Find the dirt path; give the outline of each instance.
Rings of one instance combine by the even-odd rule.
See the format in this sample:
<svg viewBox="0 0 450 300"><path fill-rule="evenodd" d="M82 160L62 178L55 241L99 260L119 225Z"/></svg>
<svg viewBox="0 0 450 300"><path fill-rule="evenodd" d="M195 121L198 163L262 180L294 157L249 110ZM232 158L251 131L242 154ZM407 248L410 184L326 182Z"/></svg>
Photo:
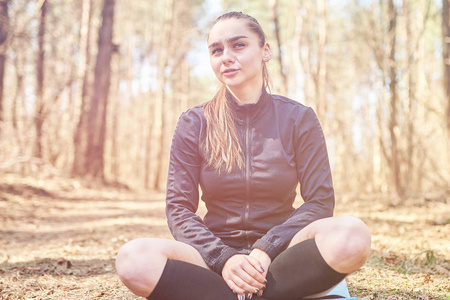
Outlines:
<svg viewBox="0 0 450 300"><path fill-rule="evenodd" d="M142 299L132 295L120 283L114 270L114 258L121 245L129 240L143 236L170 237L165 220L163 195L155 193L138 193L115 187L88 188L73 180L63 179L39 180L2 175L0 179L0 299ZM413 201L407 205L392 207L378 199L363 199L359 201L348 199L338 204L337 214L349 214L359 216L369 225L373 233L372 255L369 261L363 268L348 279L351 294L361 299L445 299L450 296L450 205L439 201L428 202L420 207Z"/></svg>

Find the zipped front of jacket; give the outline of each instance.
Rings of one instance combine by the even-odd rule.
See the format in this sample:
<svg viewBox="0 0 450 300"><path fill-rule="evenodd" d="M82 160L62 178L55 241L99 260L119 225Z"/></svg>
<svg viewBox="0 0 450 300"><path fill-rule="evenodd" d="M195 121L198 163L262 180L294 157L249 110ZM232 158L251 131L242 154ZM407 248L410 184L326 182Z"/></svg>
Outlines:
<svg viewBox="0 0 450 300"><path fill-rule="evenodd" d="M248 110L246 111L245 130L245 170L246 188L246 192L244 220L245 235L248 248L251 248L251 244L250 239L248 233L248 229L247 223L249 222L250 206L250 185L251 181L250 150L250 115Z"/></svg>

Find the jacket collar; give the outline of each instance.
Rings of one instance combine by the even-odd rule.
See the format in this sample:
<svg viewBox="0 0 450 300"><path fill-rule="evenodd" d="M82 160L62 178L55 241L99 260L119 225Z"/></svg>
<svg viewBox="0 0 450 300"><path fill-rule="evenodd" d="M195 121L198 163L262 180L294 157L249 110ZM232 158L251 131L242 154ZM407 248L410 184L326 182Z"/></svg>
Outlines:
<svg viewBox="0 0 450 300"><path fill-rule="evenodd" d="M240 105L238 103L234 98L232 94L227 89L226 93L226 97L231 107L235 113L236 119L239 123L244 122L249 116L249 121L252 122L256 121L258 119L269 109L271 100L271 95L262 87L262 93L258 101L259 102Z"/></svg>

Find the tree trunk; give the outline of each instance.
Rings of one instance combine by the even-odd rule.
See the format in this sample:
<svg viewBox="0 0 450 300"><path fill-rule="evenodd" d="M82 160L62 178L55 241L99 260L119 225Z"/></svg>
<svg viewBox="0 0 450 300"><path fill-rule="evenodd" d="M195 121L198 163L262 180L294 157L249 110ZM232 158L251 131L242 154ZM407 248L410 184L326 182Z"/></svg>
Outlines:
<svg viewBox="0 0 450 300"><path fill-rule="evenodd" d="M118 101L120 93L120 79L118 75L112 78L111 88L113 92L114 97L111 97L112 102L111 105L113 106L110 110L113 118L110 118L111 126L110 124L111 132L109 135L111 140L110 147L111 147L110 158L111 159L110 166L110 173L115 183L120 181L120 164L119 157L120 159L119 140L119 129L120 107L120 101ZM118 74L120 69L120 61L119 57L115 56L112 65L114 68L113 74Z"/></svg>
<svg viewBox="0 0 450 300"><path fill-rule="evenodd" d="M163 28L163 34L161 36L158 60L159 62L157 79L158 77L158 90L156 100L154 107L154 123L152 124L153 134L152 138L155 157L153 183L151 186L153 189L158 190L162 188L162 166L164 150L165 113L164 109L166 97L165 87L167 82L167 78L165 73L169 58L169 48L171 41L173 25L173 18L175 6L175 2L172 0L165 1L165 8Z"/></svg>
<svg viewBox="0 0 450 300"><path fill-rule="evenodd" d="M153 155L152 147L154 143L152 141L152 135L154 124L154 118L149 118L148 123L148 134L146 138L145 146L146 152L145 150L144 179L144 187L146 188L150 188L151 183L151 179L153 167L153 163L152 159ZM149 107L150 113L154 108L154 104L153 106L151 102Z"/></svg>
<svg viewBox="0 0 450 300"><path fill-rule="evenodd" d="M24 67L22 67L21 62L20 55L16 55L13 60L13 65L14 63L15 69L16 89L15 94L12 100L11 115L11 121L14 134L19 141L21 137L21 135L19 132L18 124L18 120L17 105L23 96L24 92L24 75L23 71ZM20 145L20 140L19 143Z"/></svg>
<svg viewBox="0 0 450 300"><path fill-rule="evenodd" d="M90 62L90 42L91 34L92 12L92 8L93 0L83 0L82 7L82 11L80 35L80 49L79 47L80 55L78 77L81 78L81 90L78 96L79 106L79 112L80 112L76 129L74 135L74 157L72 169L72 175L84 175L87 171L85 167L86 165L87 137L88 130L87 127L88 105L87 97L88 93L88 78Z"/></svg>
<svg viewBox="0 0 450 300"><path fill-rule="evenodd" d="M300 41L299 49L306 48L305 55L300 54L300 60L303 68L306 74L304 77L305 98L305 102L308 106L308 101L314 98L315 110L320 120L325 122L327 106L325 101L327 72L327 61L326 46L327 48L328 7L327 0L320 0L317 5L317 10L315 9L312 1L300 1L300 7L307 12L301 18L303 18L301 33L302 31L302 37ZM299 24L295 25L299 27L300 21L295 21Z"/></svg>
<svg viewBox="0 0 450 300"><path fill-rule="evenodd" d="M181 70L181 95L180 99L181 99L180 103L180 107L178 111L184 111L188 109L189 107L189 89L190 91L189 82L189 73L190 75L189 65L186 58L185 58L182 63ZM174 121L176 122L176 118Z"/></svg>
<svg viewBox="0 0 450 300"><path fill-rule="evenodd" d="M1 53L0 56L0 134L1 136L2 129L2 125L4 120L3 117L3 105L4 85L4 74L6 59L6 55L3 53Z"/></svg>
<svg viewBox="0 0 450 300"><path fill-rule="evenodd" d="M280 35L280 31L278 11L278 0L270 0L269 4L271 8L272 12L272 19L274 26L274 31L276 39L277 44L278 56L277 55L279 66L279 72L281 80L281 88L279 92L281 94L286 95L288 92L288 79L286 73L284 72L283 61L283 57L281 47L282 44Z"/></svg>
<svg viewBox="0 0 450 300"><path fill-rule="evenodd" d="M148 111L150 116L147 119L145 123L146 131L144 135L145 141L144 173L144 186L147 190L152 185L151 179L153 174L153 165L152 136L154 123L154 119L152 113L154 109L154 101L149 101ZM156 32L159 31L154 24L149 31L148 36L150 36L149 47L148 53L146 53L146 56L150 56L150 54L155 48L156 43L155 41L158 36ZM148 15L152 17L155 15L155 7L151 5L149 10Z"/></svg>
<svg viewBox="0 0 450 300"><path fill-rule="evenodd" d="M445 93L447 100L447 127L449 138L450 136L450 5L449 0L443 0L443 22L442 26L443 42L443 51L444 73L444 83Z"/></svg>
<svg viewBox="0 0 450 300"><path fill-rule="evenodd" d="M36 136L35 141L34 156L38 158L42 158L42 128L44 121L45 116L44 113L44 101L43 97L44 79L44 61L45 57L44 42L45 31L46 21L47 0L45 0L42 2L40 19L38 33L38 53L36 65L37 84L36 85L36 101L34 121L35 123Z"/></svg>
<svg viewBox="0 0 450 300"><path fill-rule="evenodd" d="M308 12L311 10L312 1L304 1L298 0L296 3L296 32L299 37L297 41L296 47L298 47L298 59L305 74L302 76L304 88L303 86L304 101L306 105L311 106L314 98L314 94L311 82L314 75L312 70L311 61L312 44L311 39L309 32L312 28L311 24L312 22L312 16L308 13L302 15L301 10L303 9ZM306 50L302 51L303 47ZM304 55L303 52L307 52Z"/></svg>
<svg viewBox="0 0 450 300"><path fill-rule="evenodd" d="M107 108L110 80L110 65L113 49L112 39L114 8L114 0L105 0L102 12L103 21L99 31L98 49L97 58L94 75L93 94L91 100L91 104L88 117L88 139L86 157L86 163L85 167L89 175L96 178L104 179L104 151L106 128L106 122Z"/></svg>
<svg viewBox="0 0 450 300"><path fill-rule="evenodd" d="M318 16L318 56L318 63L316 72L315 77L316 99L317 103L317 113L320 119L325 122L326 115L327 111L327 105L325 97L326 93L327 65L327 57L326 50L327 44L328 20L327 22L328 17L327 0L321 0L317 2L319 7ZM324 123L325 127L328 123Z"/></svg>
<svg viewBox="0 0 450 300"><path fill-rule="evenodd" d="M399 155L396 130L398 130L397 117L397 103L398 99L397 90L397 71L395 54L396 56L396 36L397 14L393 0L389 0L389 29L388 33L390 50L389 56L388 69L390 83L389 83L390 101L389 109L390 113L389 130L391 145L391 170L397 194L401 197L403 197L403 190L401 182Z"/></svg>
<svg viewBox="0 0 450 300"><path fill-rule="evenodd" d="M292 40L292 45L291 58L292 66L289 70L288 76L293 83L292 86L292 92L295 96L305 92L306 87L301 87L301 84L298 84L299 80L298 78L303 78L305 73L302 69L301 54L302 44L301 46L303 27L303 23L301 11L302 6L300 1L295 1L295 10L294 17L295 19L294 24L294 28Z"/></svg>
<svg viewBox="0 0 450 300"><path fill-rule="evenodd" d="M9 0L0 0L0 135L1 133L1 128L3 121L3 99L4 91L3 93L4 87L4 75L6 56L5 52L6 52L5 46L8 35L9 25L8 6Z"/></svg>
<svg viewBox="0 0 450 300"><path fill-rule="evenodd" d="M443 45L442 44L443 52L443 56L444 78L444 85L447 107L446 117L447 119L447 155L449 156L450 150L450 0L443 0L443 21L442 25ZM450 166L447 174L450 176ZM450 189L449 185L447 180L447 189ZM450 164L450 156L447 158L449 161L448 163Z"/></svg>
<svg viewBox="0 0 450 300"><path fill-rule="evenodd" d="M415 153L415 145L414 138L415 140L414 113L414 109L416 101L417 85L417 75L416 48L414 44L415 38L412 27L411 12L410 2L406 0L403 4L403 8L405 16L406 36L407 36L406 40L408 52L408 66L409 70L408 75L408 104L407 127L407 151L406 155L407 169L405 176L404 190L407 195L410 192L412 183L411 183L415 169L413 164Z"/></svg>

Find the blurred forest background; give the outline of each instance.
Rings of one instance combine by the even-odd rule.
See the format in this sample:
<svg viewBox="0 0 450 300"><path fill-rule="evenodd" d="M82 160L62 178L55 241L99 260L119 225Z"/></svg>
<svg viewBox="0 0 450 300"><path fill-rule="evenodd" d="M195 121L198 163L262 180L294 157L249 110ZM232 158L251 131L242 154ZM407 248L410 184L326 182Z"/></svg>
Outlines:
<svg viewBox="0 0 450 300"><path fill-rule="evenodd" d="M336 215L349 214L359 217L372 229L371 255L365 266L348 278L349 292L360 300L389 299L450 300L450 68L450 0L88 0L0 0L0 299L137 299L119 281L113 265L117 251L127 241L145 236L170 238L165 216L164 193L172 135L179 115L190 107L211 100L219 85L209 65L206 37L211 23L223 12L233 10L243 11L257 18L265 30L273 52L269 67L273 83L272 92L285 95L315 109L326 135L337 198Z"/></svg>
<svg viewBox="0 0 450 300"><path fill-rule="evenodd" d="M265 30L274 55L269 65L273 83L272 92L285 95L315 109L326 135L336 188L340 193L386 193L404 199L408 197L431 197L444 202L450 191L450 28L448 0L271 0L261 1L163 0L141 1L107 0L0 0L0 172L11 172L29 176L73 176L119 183L135 188L164 189L172 133L181 112L212 97L219 86L209 66L206 37L211 22L224 11L237 10L251 14L258 19Z"/></svg>

